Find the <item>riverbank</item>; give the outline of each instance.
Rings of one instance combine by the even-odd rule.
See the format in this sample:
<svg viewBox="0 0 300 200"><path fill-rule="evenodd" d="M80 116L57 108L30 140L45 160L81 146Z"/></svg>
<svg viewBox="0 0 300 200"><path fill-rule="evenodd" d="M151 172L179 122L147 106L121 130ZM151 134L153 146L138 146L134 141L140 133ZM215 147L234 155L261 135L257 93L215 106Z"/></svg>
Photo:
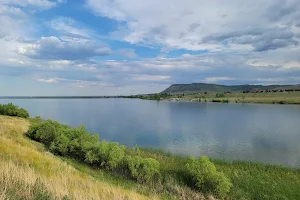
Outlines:
<svg viewBox="0 0 300 200"><path fill-rule="evenodd" d="M60 199L68 200L69 199L145 199L149 199L149 197L137 193L133 190L128 190L99 178L95 178L88 174L80 171L60 158L50 153L39 143L33 141L24 136L30 125L31 121L26 119L16 117L0 116L0 199L41 199L45 200Z"/></svg>
<svg viewBox="0 0 300 200"><path fill-rule="evenodd" d="M26 195L31 198L37 195L47 196L43 199L65 198L74 199L90 198L101 199L145 199L149 198L153 199L201 199L205 197L193 187L188 179L186 165L189 159L185 157L167 154L160 151L148 149L135 149L131 151L143 158L152 158L160 162L161 182L152 181L146 184L137 182L130 179L115 172L101 168L91 166L85 163L80 162L75 159L62 156L55 156L47 151L45 147L39 143L32 141L23 135L34 120L3 116L0 116L0 162L3 169L10 169L1 174L6 177L0 180L9 180L0 186L6 185L8 189L0 188L0 196L3 194L12 199ZM300 199L300 170L276 166L264 165L256 163L244 162L229 162L218 160L212 160L217 170L223 173L228 177L232 184L231 189L224 199ZM214 198L210 195L206 195L206 198ZM22 183L20 188L18 182ZM30 180L25 178L30 176ZM11 196L16 194L20 196Z"/></svg>
<svg viewBox="0 0 300 200"><path fill-rule="evenodd" d="M283 91L284 92L270 92L248 93L224 93L220 94L216 93L207 93L185 94L156 94L140 96L139 95L135 96L131 96L130 98L138 98L148 100L160 100L179 101L202 102L209 102L230 103L253 103L276 104L300 104L300 91L287 92ZM130 97L125 97L128 98Z"/></svg>

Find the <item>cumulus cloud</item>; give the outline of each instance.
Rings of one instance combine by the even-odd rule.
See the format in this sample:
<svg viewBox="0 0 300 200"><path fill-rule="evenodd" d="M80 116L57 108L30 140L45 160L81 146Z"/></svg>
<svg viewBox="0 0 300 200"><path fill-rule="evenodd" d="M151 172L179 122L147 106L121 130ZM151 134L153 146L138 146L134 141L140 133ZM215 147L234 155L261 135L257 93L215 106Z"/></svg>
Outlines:
<svg viewBox="0 0 300 200"><path fill-rule="evenodd" d="M300 71L299 43L300 26L299 22L300 12L298 0L260 0L253 2L249 2L234 0L224 1L180 0L153 1L123 0L114 1L104 0L86 0L87 7L95 14L106 17L116 21L117 28L108 34L105 26L93 27L94 23L90 24L88 29L84 19L77 18L80 22L68 17L61 17L48 13L50 18L36 20L35 16L42 16L41 12L35 12L52 8L66 1L60 0L26 0L22 1L12 0L0 0L0 46L6 51L0 51L0 74L6 76L24 77L31 80L52 84L52 87L84 88L84 92L89 90L91 95L95 91L105 94L130 94L154 92L159 92L174 83L181 83L202 82L224 84L292 84L299 83ZM114 52L107 45L102 44L102 40L111 45ZM110 60L97 57L108 55ZM136 44L144 47L136 48ZM161 53L160 57L153 56ZM147 54L147 58L141 56ZM206 50L200 52L196 50Z"/></svg>
<svg viewBox="0 0 300 200"><path fill-rule="evenodd" d="M104 45L100 44L96 44L88 40L74 40L70 39L69 41L64 41L57 37L52 36L50 37L43 37L35 43L31 44L27 44L22 46L18 49L19 54L27 56L36 59L43 59L66 60L74 60L85 59L90 57L99 56L105 56L111 54L110 48Z"/></svg>
<svg viewBox="0 0 300 200"><path fill-rule="evenodd" d="M221 50L231 50L233 47L238 48L235 44L239 44L240 49L246 49L242 46L250 45L255 51L263 51L272 50L298 44L294 37L292 26L297 24L296 19L300 17L300 2L296 0L272 1L274 0L261 0L253 2L248 2L235 0L225 1L207 1L191 0L187 2L179 0L168 0L164 1L156 0L151 1L127 0L114 1L104 0L87 0L87 5L95 14L107 17L118 21L126 25L121 28L119 33L114 32L114 36L118 35L120 39L135 44L139 43L160 45L165 48L172 49L203 50L207 49L212 51Z"/></svg>
<svg viewBox="0 0 300 200"><path fill-rule="evenodd" d="M50 83L57 83L58 81L54 78L45 79L39 78L41 79L36 79L36 81Z"/></svg>
<svg viewBox="0 0 300 200"><path fill-rule="evenodd" d="M161 81L168 80L172 77L168 76L154 75L147 75L141 74L139 75L134 75L132 78L132 79L140 81Z"/></svg>
<svg viewBox="0 0 300 200"><path fill-rule="evenodd" d="M82 25L73 19L66 17L59 17L50 21L49 24L51 28L59 32L60 34L72 37L83 38L88 38L92 35L92 31L84 28L83 25Z"/></svg>
<svg viewBox="0 0 300 200"><path fill-rule="evenodd" d="M261 51L272 50L283 47L291 45L297 45L299 42L292 38L296 35L290 30L286 30L285 28L274 28L270 29L266 28L267 29L259 28L261 29L254 28L256 29L248 29L242 31L238 31L227 33L221 33L213 34L203 38L202 42L223 42L225 41L229 43L235 43L239 44L252 45L256 51Z"/></svg>
<svg viewBox="0 0 300 200"><path fill-rule="evenodd" d="M212 83L216 83L222 81L236 80L236 78L230 77L206 77L203 81L203 82Z"/></svg>
<svg viewBox="0 0 300 200"><path fill-rule="evenodd" d="M2 0L0 4L4 4L16 6L25 7L33 8L38 9L44 10L52 8L56 6L57 4L57 2L50 1L48 0ZM62 3L60 2L62 1L58 0L58 3Z"/></svg>
<svg viewBox="0 0 300 200"><path fill-rule="evenodd" d="M137 58L137 56L134 49L121 49L117 51L117 55L118 54L123 57L128 58Z"/></svg>

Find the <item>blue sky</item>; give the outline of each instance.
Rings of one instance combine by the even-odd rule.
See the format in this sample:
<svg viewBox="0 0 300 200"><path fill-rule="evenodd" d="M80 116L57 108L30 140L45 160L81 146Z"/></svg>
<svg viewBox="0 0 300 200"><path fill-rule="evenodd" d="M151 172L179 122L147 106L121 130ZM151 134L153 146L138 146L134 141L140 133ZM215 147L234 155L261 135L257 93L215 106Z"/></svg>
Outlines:
<svg viewBox="0 0 300 200"><path fill-rule="evenodd" d="M242 84L300 84L300 0L258 0L254 2L248 2L236 0L223 1L181 0L151 0L75 0L0 0L0 95L118 95L160 92L172 84L200 82L231 85Z"/></svg>

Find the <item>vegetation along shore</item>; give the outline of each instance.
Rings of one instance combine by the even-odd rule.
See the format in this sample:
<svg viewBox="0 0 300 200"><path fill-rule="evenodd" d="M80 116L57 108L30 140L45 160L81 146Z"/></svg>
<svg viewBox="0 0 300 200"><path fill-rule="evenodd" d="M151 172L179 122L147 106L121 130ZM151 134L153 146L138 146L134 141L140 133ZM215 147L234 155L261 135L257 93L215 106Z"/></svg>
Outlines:
<svg viewBox="0 0 300 200"><path fill-rule="evenodd" d="M51 120L43 120L38 117L30 118L27 111L11 104L0 105L0 199L300 199L300 170L283 167L240 161L226 161L211 159L204 157L196 158L173 155L152 149L130 148L111 142L101 140L98 135L87 132L83 125L73 128Z"/></svg>
<svg viewBox="0 0 300 200"><path fill-rule="evenodd" d="M196 83L191 84L176 84L172 85L168 88L160 93L155 94L141 95L126 96L126 98L137 98L149 100L159 100L182 101L203 102L238 103L255 103L278 104L300 104L300 85L271 85L267 86L259 85L241 85L229 86L212 84Z"/></svg>

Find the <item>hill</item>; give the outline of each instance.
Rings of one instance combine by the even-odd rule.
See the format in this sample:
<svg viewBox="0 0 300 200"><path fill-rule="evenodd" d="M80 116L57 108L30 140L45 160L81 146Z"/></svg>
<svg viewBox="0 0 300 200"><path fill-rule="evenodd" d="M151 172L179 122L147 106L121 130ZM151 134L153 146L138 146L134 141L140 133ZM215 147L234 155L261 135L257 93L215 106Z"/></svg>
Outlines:
<svg viewBox="0 0 300 200"><path fill-rule="evenodd" d="M182 93L186 94L197 93L205 93L203 92L211 93L215 93L234 92L253 91L257 91L257 90L261 91L270 90L286 90L290 89L295 90L300 90L300 85L248 85L233 85L229 86L225 85L210 84L202 83L193 83L189 84L174 84L170 86L170 87L160 93L174 94L178 94Z"/></svg>

